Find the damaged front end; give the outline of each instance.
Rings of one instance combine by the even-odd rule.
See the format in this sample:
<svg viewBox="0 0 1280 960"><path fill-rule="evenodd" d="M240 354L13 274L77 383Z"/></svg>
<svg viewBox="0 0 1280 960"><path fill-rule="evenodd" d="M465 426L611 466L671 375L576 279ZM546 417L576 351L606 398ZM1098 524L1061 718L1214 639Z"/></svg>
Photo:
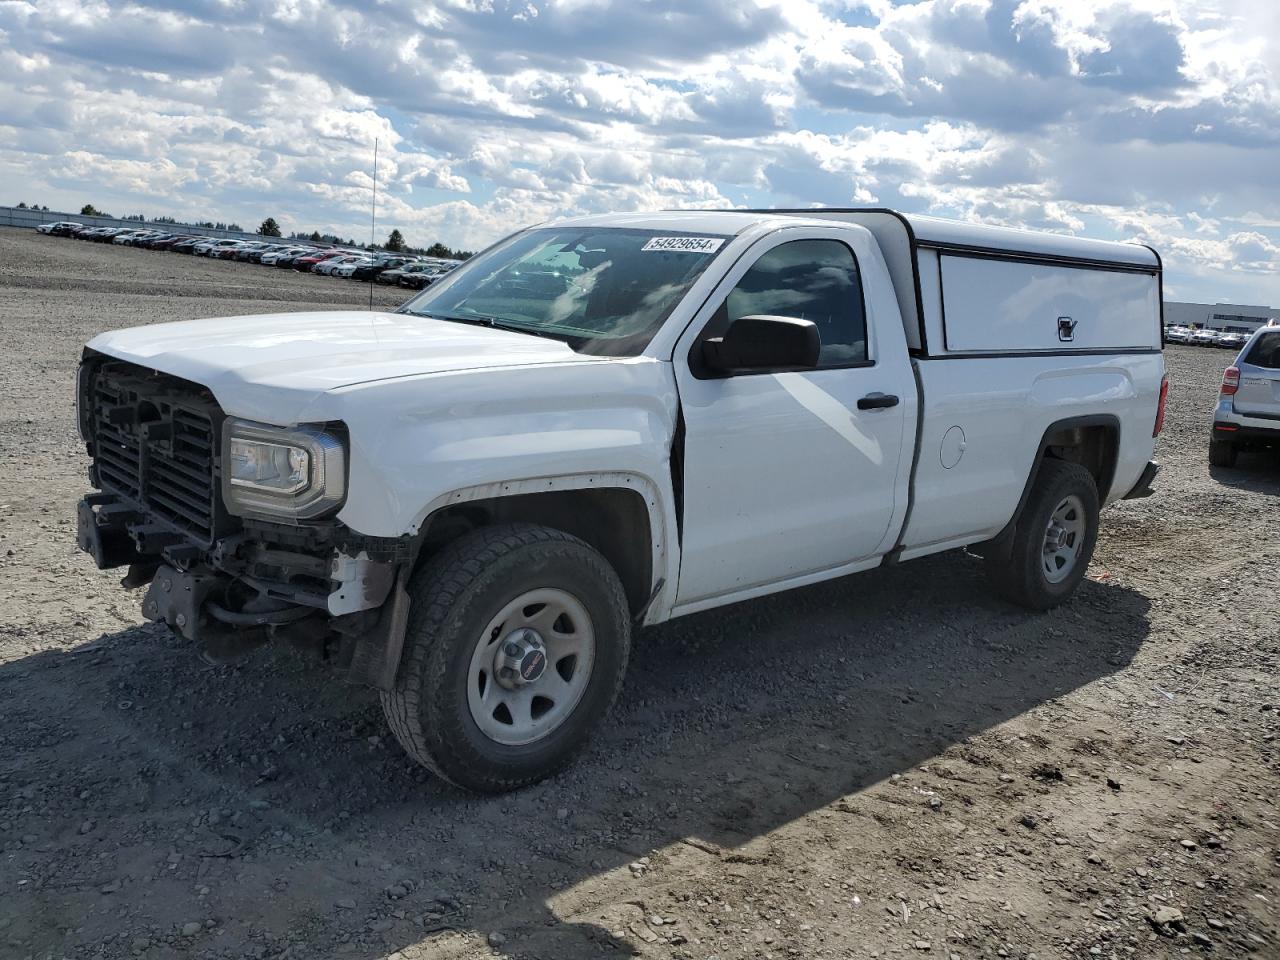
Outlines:
<svg viewBox="0 0 1280 960"><path fill-rule="evenodd" d="M335 518L346 495L345 436L341 423L286 429L227 418L209 391L192 383L90 352L81 366L78 388L78 421L92 461L89 480L97 490L80 501L77 514L78 544L102 568L129 567L121 585L130 588L147 587L141 609L146 618L169 625L211 660L223 661L275 639L313 646L346 670L349 680L388 689L395 679L408 603L404 583L416 552L413 539L359 536Z"/></svg>

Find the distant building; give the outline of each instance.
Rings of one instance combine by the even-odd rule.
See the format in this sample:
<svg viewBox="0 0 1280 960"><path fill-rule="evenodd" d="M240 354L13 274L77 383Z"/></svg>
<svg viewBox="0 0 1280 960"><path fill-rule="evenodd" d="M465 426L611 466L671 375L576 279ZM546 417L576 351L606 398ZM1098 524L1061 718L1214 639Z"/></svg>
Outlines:
<svg viewBox="0 0 1280 960"><path fill-rule="evenodd" d="M1165 301L1164 306L1164 316L1166 324L1199 328L1203 327L1234 332L1249 333L1273 321L1280 322L1280 308L1224 303L1211 304Z"/></svg>

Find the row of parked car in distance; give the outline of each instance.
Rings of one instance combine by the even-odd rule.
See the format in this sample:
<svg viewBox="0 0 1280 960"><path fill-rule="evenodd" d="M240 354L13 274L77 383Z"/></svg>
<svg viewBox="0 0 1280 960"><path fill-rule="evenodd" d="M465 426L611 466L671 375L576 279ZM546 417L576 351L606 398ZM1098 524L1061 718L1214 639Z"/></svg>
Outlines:
<svg viewBox="0 0 1280 960"><path fill-rule="evenodd" d="M335 277L422 289L457 266L459 261L439 258L418 257L387 252L372 252L334 247L324 248L290 241L230 239L141 229L110 227L88 227L70 220L37 226L38 232L96 242L139 247L218 259L236 260Z"/></svg>
<svg viewBox="0 0 1280 960"><path fill-rule="evenodd" d="M1180 325L1167 325L1165 329L1165 342L1171 343L1187 344L1201 346L1212 346L1238 350L1250 339L1248 334L1238 332L1212 329L1205 327L1196 328Z"/></svg>

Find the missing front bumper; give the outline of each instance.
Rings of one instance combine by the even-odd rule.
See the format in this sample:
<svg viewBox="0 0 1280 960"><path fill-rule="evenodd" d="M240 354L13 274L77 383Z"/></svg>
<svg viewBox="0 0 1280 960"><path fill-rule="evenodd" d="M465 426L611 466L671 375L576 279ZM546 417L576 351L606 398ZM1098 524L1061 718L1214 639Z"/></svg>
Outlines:
<svg viewBox="0 0 1280 960"><path fill-rule="evenodd" d="M302 528L279 530L258 524L203 551L188 543L173 543L163 531L157 533L137 506L102 493L86 496L77 508L77 543L103 569L130 566L122 585L132 588L148 585L141 605L144 618L165 625L194 645L207 660L224 663L272 640L321 645L328 656L330 637L341 637L339 655L350 682L391 689L397 673L409 606L406 582L416 554L411 543L328 536Z"/></svg>

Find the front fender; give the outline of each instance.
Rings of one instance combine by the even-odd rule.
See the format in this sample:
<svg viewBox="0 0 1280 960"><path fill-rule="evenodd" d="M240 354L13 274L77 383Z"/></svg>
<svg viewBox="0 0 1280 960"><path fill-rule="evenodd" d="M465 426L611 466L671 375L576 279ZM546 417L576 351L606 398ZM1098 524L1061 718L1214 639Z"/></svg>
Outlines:
<svg viewBox="0 0 1280 960"><path fill-rule="evenodd" d="M426 506L417 522L418 529L425 528L434 514L452 505L534 494L568 491L607 490L630 490L639 495L645 503L650 535L650 590L654 591L644 612L644 623L653 623L666 619L673 601L678 569L678 544L673 534L677 527L673 497L664 491L655 479L638 474L614 472L602 472L509 480L479 485L449 492Z"/></svg>
<svg viewBox="0 0 1280 960"><path fill-rule="evenodd" d="M630 487L645 496L655 541L654 574L674 583L671 532L676 530L669 459L677 415L677 398L669 363L642 358L460 372L399 379L337 389L328 396L327 414L346 423L350 438L349 496L338 516L348 527L367 536L394 537L418 535L430 514L450 504L505 495L596 487Z"/></svg>

